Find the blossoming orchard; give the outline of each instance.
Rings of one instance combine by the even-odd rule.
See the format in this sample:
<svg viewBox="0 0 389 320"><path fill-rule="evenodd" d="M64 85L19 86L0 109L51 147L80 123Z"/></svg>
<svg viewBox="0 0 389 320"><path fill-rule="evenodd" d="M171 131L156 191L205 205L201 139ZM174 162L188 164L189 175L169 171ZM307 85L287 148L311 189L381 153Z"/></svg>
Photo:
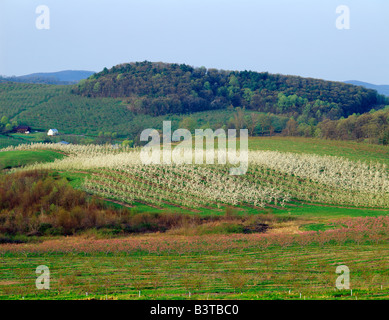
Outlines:
<svg viewBox="0 0 389 320"><path fill-rule="evenodd" d="M12 147L3 150L32 150L47 149L58 150L69 155L63 159L48 163L29 165L21 170L42 169L76 172L83 171L88 172L88 177L83 185L84 190L98 195L130 204L136 201L157 205L168 203L196 209L203 206L217 208L224 205L242 205L264 207L268 204L283 205L287 202L298 200L299 201L371 208L389 208L389 174L386 166L379 163L354 162L340 157L285 153L273 151L250 151L248 169L245 175L231 177L228 173L229 165L178 165L174 164L142 165L139 150L122 147L92 145L88 146L49 144L31 144Z"/></svg>

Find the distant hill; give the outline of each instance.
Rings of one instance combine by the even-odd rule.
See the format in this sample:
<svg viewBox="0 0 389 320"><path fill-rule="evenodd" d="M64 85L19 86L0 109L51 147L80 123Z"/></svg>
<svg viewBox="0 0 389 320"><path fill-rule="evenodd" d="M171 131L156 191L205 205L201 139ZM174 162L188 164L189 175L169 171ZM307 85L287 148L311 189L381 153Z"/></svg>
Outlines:
<svg viewBox="0 0 389 320"><path fill-rule="evenodd" d="M384 95L389 96L389 85L376 85L369 83L353 80L349 80L351 81L345 81L345 83L352 84L357 86L361 86L366 88L375 90L380 94Z"/></svg>
<svg viewBox="0 0 389 320"><path fill-rule="evenodd" d="M383 97L378 96L377 91L345 83L293 76L245 71L229 71L213 69L197 68L183 64L156 63L145 61L118 65L110 69L105 68L102 72L96 73L86 80L82 80L73 92L84 97L120 98L133 113L141 113L156 116L173 113L177 114L190 113L208 110L225 109L230 106L237 107L243 107L249 110L292 116L296 118L302 116L301 121L306 122L312 118L320 121L326 118L334 120L355 113L364 113L381 103Z"/></svg>
<svg viewBox="0 0 389 320"><path fill-rule="evenodd" d="M38 84L49 84L66 85L75 84L79 82L80 80L85 79L89 77L95 73L91 71L81 71L67 70L65 71L54 72L48 73L35 73L21 76L11 77L0 77L0 82L10 81L15 82L29 83Z"/></svg>

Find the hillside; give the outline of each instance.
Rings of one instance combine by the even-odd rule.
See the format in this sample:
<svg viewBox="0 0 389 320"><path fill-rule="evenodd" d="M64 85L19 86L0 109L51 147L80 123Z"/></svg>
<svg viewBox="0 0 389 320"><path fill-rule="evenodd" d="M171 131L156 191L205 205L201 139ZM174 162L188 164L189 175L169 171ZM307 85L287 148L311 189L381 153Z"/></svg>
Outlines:
<svg viewBox="0 0 389 320"><path fill-rule="evenodd" d="M389 96L389 85L376 85L369 83L353 80L349 80L351 81L345 81L345 83L352 84L357 86L361 86L366 88L376 90L379 94Z"/></svg>
<svg viewBox="0 0 389 320"><path fill-rule="evenodd" d="M67 70L65 71L54 72L46 73L36 73L20 76L4 77L0 77L0 82L16 82L38 84L45 84L66 85L77 84L80 80L85 79L92 75L95 72L89 71L81 71Z"/></svg>
<svg viewBox="0 0 389 320"><path fill-rule="evenodd" d="M339 82L333 82L315 79L247 71L228 71L202 68L196 68L186 65L145 62L122 64L93 75L86 80L82 80L73 92L86 97L105 97L120 98L124 100L132 111L156 116L171 113L189 113L207 110L224 109L229 106L239 107L262 112L270 112L276 114L285 114L296 117L303 115L306 120L313 118L319 121L328 118L333 120L356 113L363 113L368 111L374 106L383 102L384 98L377 95L376 91Z"/></svg>
<svg viewBox="0 0 389 320"><path fill-rule="evenodd" d="M6 116L11 122L16 121L21 125L29 125L35 130L45 131L49 128L56 128L62 133L84 135L97 135L102 132L117 132L118 137L136 140L142 130L149 128L161 129L163 120L172 120L173 129L179 128L184 118L190 115L192 127L201 128L251 128L250 135L262 135L274 132L279 133L286 128L289 118L293 117L295 121L288 128L288 135L320 136L315 131L318 123L325 120L336 120L354 113L365 113L383 102L385 97L377 95L376 91L348 84L290 76L274 75L266 73L227 71L192 67L185 65L143 62L122 65L107 69L84 80L77 85L55 85L8 82L0 83L0 118ZM235 107L244 107L243 117L237 116ZM8 137L3 139L8 144L18 143Z"/></svg>
<svg viewBox="0 0 389 320"><path fill-rule="evenodd" d="M150 115L136 114L128 109L127 105L122 103L122 99L110 98L90 98L77 95L71 93L73 86L65 86L6 82L0 84L0 118L4 116L23 125L28 125L37 130L46 130L50 128L57 128L61 133L76 134L87 134L96 135L100 132L117 132L120 136L133 138L146 128L150 127L160 129L164 119L171 120L175 129L184 116L171 114L173 115L154 117ZM217 110L197 113L193 116L200 128L208 123L220 127L233 116L233 110ZM18 140L11 143L6 139L7 144L17 144ZM282 130L282 128L275 124L276 130Z"/></svg>

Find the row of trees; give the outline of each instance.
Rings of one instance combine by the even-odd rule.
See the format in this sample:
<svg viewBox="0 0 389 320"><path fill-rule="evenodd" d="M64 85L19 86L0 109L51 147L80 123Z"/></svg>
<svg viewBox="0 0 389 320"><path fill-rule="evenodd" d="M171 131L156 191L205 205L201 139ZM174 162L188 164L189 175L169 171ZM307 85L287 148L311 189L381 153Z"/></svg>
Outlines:
<svg viewBox="0 0 389 320"><path fill-rule="evenodd" d="M326 119L320 122L316 122L315 119L311 119L307 122L302 121L300 116L297 120L293 117L289 118L285 116L268 113L260 113L248 112L243 108L235 108L235 112L231 118L220 128L227 129L248 129L249 135L254 136L273 135L279 133L286 136L300 136L339 140L347 140L366 141L370 143L388 145L389 143L389 106L384 109L378 111L372 110L371 112L360 115L354 114L348 117L337 120ZM179 123L179 127L187 129L193 133L196 128L205 129L209 128L215 130L219 128L216 124L206 124L199 127L198 121L193 116L186 116Z"/></svg>
<svg viewBox="0 0 389 320"><path fill-rule="evenodd" d="M362 114L363 115L354 114L346 118L342 118L338 120L332 120L326 119L316 125L313 123L309 124L296 121L293 117L288 120L285 127L282 132L285 136L300 136L339 140L347 140L366 141L370 143L388 145L389 143L389 107L378 111L372 110L371 112Z"/></svg>
<svg viewBox="0 0 389 320"><path fill-rule="evenodd" d="M281 132L284 129L289 118L284 116L267 113L249 112L243 108L237 107L232 115L227 122L223 124L217 123L210 123L208 122L200 126L198 120L192 116L186 116L180 121L178 126L179 128L188 129L191 133L195 133L195 129L209 129L215 130L220 128L225 130L232 129L247 129L250 136L271 135Z"/></svg>
<svg viewBox="0 0 389 320"><path fill-rule="evenodd" d="M376 143L385 145L389 145L389 105L386 109L374 112L374 111L360 115L352 115L347 118L343 118L339 120L335 121L326 120L318 124L318 127L320 131L320 137L328 139L355 140L360 141L366 140L370 143Z"/></svg>

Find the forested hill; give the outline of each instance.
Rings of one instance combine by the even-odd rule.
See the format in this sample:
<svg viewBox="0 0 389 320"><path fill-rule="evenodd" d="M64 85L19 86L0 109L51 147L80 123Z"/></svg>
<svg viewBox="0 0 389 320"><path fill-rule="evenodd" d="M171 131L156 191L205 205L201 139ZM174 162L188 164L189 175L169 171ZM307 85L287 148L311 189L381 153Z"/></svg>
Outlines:
<svg viewBox="0 0 389 320"><path fill-rule="evenodd" d="M245 107L246 109L298 117L303 117L305 121L313 118L318 121L326 119L338 119L356 113L363 113L384 102L386 98L378 95L376 91L348 84L301 77L246 71L228 71L202 68L196 68L182 64L152 63L147 61L126 64L122 64L93 75L85 80L81 80L78 86L74 89L73 93L89 97L108 97L121 98L127 104L129 109L135 112L156 116L171 113L190 113L207 110L220 109L231 106L238 107Z"/></svg>

